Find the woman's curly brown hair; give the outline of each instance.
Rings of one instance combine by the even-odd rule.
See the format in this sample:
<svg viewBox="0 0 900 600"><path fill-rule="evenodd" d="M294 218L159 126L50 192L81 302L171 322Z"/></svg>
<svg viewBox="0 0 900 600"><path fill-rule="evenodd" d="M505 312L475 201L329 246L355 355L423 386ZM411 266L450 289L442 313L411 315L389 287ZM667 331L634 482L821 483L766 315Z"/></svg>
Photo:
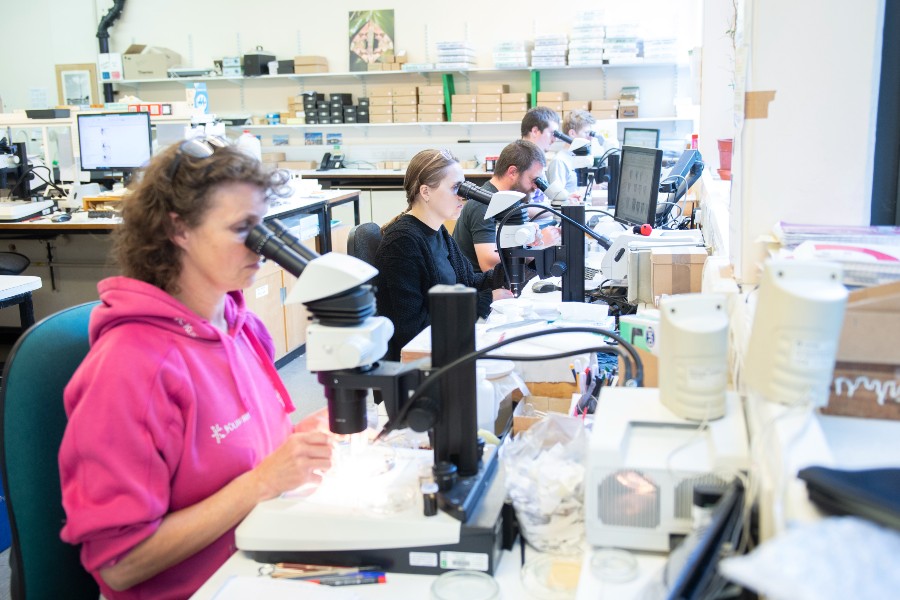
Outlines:
<svg viewBox="0 0 900 600"><path fill-rule="evenodd" d="M266 192L267 197L284 197L290 194L287 185L288 175L283 171L269 170L256 159L231 146L219 148L209 157L196 158L182 152L179 146L172 146L153 158L144 169L136 189L123 199L123 223L115 232L113 252L123 275L152 284L170 293L178 293L177 282L182 266L182 251L173 241L175 230L171 215L175 213L189 230L201 224L208 210L211 193L219 186L232 182L241 182L257 186Z"/></svg>

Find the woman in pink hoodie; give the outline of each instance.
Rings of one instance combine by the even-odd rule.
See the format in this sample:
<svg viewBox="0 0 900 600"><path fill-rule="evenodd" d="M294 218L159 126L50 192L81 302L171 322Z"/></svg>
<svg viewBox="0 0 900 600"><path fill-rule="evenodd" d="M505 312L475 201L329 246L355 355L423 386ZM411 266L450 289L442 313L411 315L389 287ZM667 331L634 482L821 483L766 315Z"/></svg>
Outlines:
<svg viewBox="0 0 900 600"><path fill-rule="evenodd" d="M214 139L188 141L166 150L151 161L135 191L124 199L123 223L116 235L115 254L123 275L103 280L98 287L102 302L91 315L90 329L91 350L65 390L65 406L69 419L59 456L64 506L68 517L61 538L81 547L81 559L108 599L187 598L234 552L234 528L257 503L313 480L330 465L330 438L305 422L293 429L287 416L294 408L273 364L274 342L259 319L246 310L241 289L249 287L260 266L260 258L243 245L247 234L266 214L270 195L279 193L284 181L241 152Z"/></svg>

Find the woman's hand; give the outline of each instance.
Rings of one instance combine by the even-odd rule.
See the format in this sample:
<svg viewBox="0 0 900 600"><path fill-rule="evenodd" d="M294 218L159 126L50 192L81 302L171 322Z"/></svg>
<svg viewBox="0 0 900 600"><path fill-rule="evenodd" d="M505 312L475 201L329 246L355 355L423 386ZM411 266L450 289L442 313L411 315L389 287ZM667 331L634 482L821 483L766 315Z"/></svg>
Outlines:
<svg viewBox="0 0 900 600"><path fill-rule="evenodd" d="M513 298L514 297L511 291L507 289L503 288L500 288L492 290L492 296L493 300L497 300L509 298Z"/></svg>
<svg viewBox="0 0 900 600"><path fill-rule="evenodd" d="M322 431L298 431L305 423L301 422L283 444L263 460L253 471L258 484L259 496L258 500L266 500L307 483L313 483L321 480L321 472L331 468L332 436Z"/></svg>

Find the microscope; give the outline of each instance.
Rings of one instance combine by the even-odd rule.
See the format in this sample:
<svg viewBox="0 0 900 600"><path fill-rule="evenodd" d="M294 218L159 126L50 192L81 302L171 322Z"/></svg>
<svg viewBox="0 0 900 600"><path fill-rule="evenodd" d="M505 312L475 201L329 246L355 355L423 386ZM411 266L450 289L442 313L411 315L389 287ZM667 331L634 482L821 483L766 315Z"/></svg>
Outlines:
<svg viewBox="0 0 900 600"><path fill-rule="evenodd" d="M370 389L378 402L384 402L389 420L378 437L407 426L418 432L430 431L433 454L432 476L438 487L439 514L423 518L422 509L412 502L400 513L379 518L329 506L313 506L284 497L260 503L236 530L237 547L266 562L296 562L353 566L374 564L399 572L437 574L454 566L439 565L437 558L415 562L410 556L452 551L478 553L486 571L492 573L501 549L504 490L493 482L498 463L496 452L486 453L477 435L475 360L454 361L475 351L476 291L460 285L436 285L429 293L433 346L429 367L422 361L407 363L381 361L394 328L389 319L376 315L374 289L367 283L378 273L375 268L353 257L337 253L319 255L305 247L278 220L257 225L248 236L246 245L299 278L286 302L302 302L312 315L307 332L307 365L325 388L331 432L350 435L367 428L366 401ZM446 375L431 376L446 367Z"/></svg>
<svg viewBox="0 0 900 600"><path fill-rule="evenodd" d="M561 244L556 246L530 247L538 232L537 224L525 221L519 204L524 195L517 192L498 192L494 194L468 181L464 181L457 192L461 197L488 205L485 218L492 218L498 222L497 244L501 259L501 268L505 269L512 293L518 298L526 281L526 264L531 261L530 265L542 279L553 276L562 277L562 301L584 302L584 233L595 239L605 248L609 248L609 240L584 226L585 214L585 205L561 206L559 210L544 206L539 207L561 219ZM550 188L545 179L539 178L536 182L537 187L546 193ZM510 194L517 194L518 198L510 205Z"/></svg>

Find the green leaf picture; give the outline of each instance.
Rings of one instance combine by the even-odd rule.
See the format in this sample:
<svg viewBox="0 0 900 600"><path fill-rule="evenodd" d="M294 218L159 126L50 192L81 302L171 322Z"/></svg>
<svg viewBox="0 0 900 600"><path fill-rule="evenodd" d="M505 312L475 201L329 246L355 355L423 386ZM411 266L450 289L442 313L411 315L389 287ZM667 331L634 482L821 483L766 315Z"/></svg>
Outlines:
<svg viewBox="0 0 900 600"><path fill-rule="evenodd" d="M393 56L394 52L394 10L351 11L349 15L349 71L367 71L369 63L383 62L386 57Z"/></svg>

